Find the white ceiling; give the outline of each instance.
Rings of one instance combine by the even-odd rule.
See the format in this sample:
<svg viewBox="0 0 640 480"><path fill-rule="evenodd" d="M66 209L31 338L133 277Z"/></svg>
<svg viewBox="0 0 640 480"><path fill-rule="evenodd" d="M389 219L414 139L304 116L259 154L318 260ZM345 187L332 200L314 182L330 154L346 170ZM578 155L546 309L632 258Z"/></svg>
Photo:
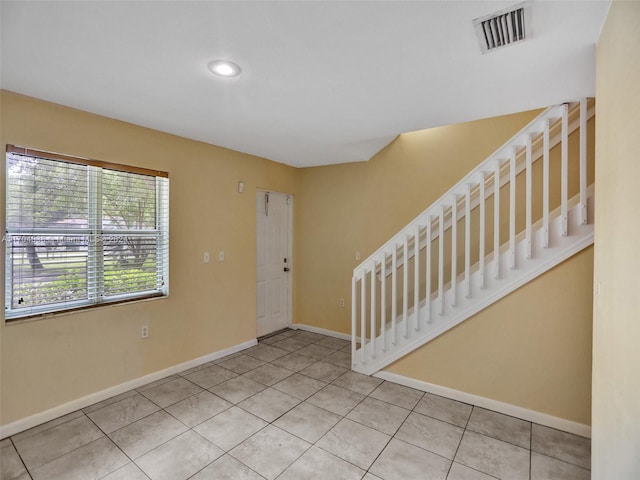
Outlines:
<svg viewBox="0 0 640 480"><path fill-rule="evenodd" d="M482 55L471 20L512 5L518 1L397 1L199 2L1 1L1 88L300 167L368 160L399 133L531 109L595 94L595 45L609 7L609 1L533 1L533 40ZM242 76L232 79L215 78L206 69L207 62L220 58L233 60L243 68Z"/></svg>

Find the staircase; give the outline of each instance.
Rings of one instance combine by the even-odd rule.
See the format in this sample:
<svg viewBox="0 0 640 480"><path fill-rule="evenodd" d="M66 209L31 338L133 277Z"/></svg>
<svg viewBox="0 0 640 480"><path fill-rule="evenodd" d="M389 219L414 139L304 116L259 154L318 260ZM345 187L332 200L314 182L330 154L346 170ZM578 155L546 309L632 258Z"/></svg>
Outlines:
<svg viewBox="0 0 640 480"><path fill-rule="evenodd" d="M587 121L595 115L595 101L585 100L549 107L353 270L352 282L352 361L354 371L372 374L457 325L586 247L593 243L593 185L588 185L587 156Z"/></svg>

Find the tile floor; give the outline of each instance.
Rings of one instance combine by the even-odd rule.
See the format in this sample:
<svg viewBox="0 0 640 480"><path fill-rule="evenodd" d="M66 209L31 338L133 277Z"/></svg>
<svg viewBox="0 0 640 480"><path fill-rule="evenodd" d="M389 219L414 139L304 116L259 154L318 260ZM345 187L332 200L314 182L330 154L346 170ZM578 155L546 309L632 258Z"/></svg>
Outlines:
<svg viewBox="0 0 640 480"><path fill-rule="evenodd" d="M349 342L308 332L288 330L260 341L257 346L156 382L99 403L1 441L1 480L76 480L184 480L261 480L350 479L381 480L441 479L574 480L590 478L590 440L469 405L351 372Z"/></svg>

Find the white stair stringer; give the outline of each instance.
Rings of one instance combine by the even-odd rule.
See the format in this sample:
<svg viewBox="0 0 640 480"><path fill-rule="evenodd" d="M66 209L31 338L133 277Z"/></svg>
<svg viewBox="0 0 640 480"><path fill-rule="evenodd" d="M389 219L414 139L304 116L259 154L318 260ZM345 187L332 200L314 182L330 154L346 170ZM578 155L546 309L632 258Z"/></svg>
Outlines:
<svg viewBox="0 0 640 480"><path fill-rule="evenodd" d="M468 286L462 274L457 277L455 307L450 285L444 291L444 314L440 315L441 301L436 292L431 298L430 310L428 312L424 298L419 304L420 325L416 325L416 317L414 308L407 311L407 321L409 325L409 335L405 338L405 325L401 315L396 318L396 344L392 344L393 336L389 320L385 332L384 344L380 335L373 339L366 338L364 348L360 347L353 356L353 370L364 374L371 375L452 328L579 252L593 243L593 231L594 193L592 185L588 190L587 205L588 216L586 225L581 223L581 208L577 196L569 201L568 218L568 235L562 236L562 223L559 211L552 212L549 224L549 247L543 248L544 233L541 221L532 226L532 258L526 258L526 247L524 235L519 235L516 244L515 267L511 269L511 256L507 243L500 248L499 275L496 279L495 262L490 254L485 260L484 288L482 288L479 268L472 269L470 276L471 294L467 299Z"/></svg>

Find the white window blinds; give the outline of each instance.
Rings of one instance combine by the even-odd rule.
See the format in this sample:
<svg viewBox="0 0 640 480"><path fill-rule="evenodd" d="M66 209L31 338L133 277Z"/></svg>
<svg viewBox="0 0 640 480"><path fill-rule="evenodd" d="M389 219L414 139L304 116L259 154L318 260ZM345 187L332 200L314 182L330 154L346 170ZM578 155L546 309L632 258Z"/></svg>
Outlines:
<svg viewBox="0 0 640 480"><path fill-rule="evenodd" d="M8 320L76 308L83 308L100 304L168 294L168 235L169 181L167 173L87 160L7 146L6 254L6 289L5 316Z"/></svg>

